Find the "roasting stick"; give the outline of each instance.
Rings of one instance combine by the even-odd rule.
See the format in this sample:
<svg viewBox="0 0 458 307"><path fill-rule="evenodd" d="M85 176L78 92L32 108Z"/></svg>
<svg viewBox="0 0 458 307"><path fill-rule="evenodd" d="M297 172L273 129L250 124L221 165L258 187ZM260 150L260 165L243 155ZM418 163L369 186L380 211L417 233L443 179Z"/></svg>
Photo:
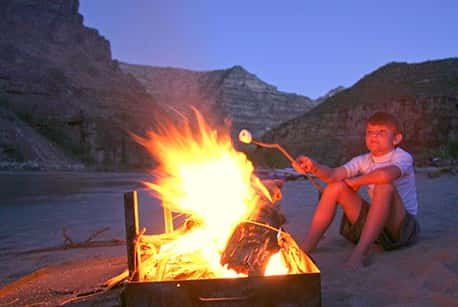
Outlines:
<svg viewBox="0 0 458 307"><path fill-rule="evenodd" d="M296 163L296 160L279 144L273 144L261 142L253 138L251 133L247 130L246 129L242 129L239 133L239 140L243 143L248 144L252 143L262 147L269 148L273 148L277 149L292 163ZM321 185L313 178L307 173L305 173L306 176L310 181L318 190L321 194L323 191L323 189Z"/></svg>

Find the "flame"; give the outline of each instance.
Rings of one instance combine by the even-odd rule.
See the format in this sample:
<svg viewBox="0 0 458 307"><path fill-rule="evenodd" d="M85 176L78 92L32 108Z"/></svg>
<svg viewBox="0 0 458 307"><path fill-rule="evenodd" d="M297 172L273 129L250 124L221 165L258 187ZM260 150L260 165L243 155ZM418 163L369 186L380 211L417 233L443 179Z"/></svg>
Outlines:
<svg viewBox="0 0 458 307"><path fill-rule="evenodd" d="M267 276L288 274L288 269L286 265L282 256L281 252L279 251L271 256L266 268L265 275Z"/></svg>
<svg viewBox="0 0 458 307"><path fill-rule="evenodd" d="M198 226L176 235L172 234L168 243L163 244L154 251L151 258L143 264L145 273L150 278L161 279L178 278L186 271L187 278L236 277L240 275L220 265L220 257L232 232L237 225L248 217L255 207L260 197L256 191L260 191L270 200L270 195L259 179L253 175L254 167L244 154L235 150L228 133L222 133L210 128L200 113L193 108L197 125L192 125L187 119L180 125L166 123L159 127L156 132L150 131L146 138L133 136L139 143L146 147L158 163L158 167L153 171L156 182L144 182L162 202L162 205L173 212L187 215L198 222ZM269 275L287 270L285 265L281 266L276 260L277 271L269 267Z"/></svg>

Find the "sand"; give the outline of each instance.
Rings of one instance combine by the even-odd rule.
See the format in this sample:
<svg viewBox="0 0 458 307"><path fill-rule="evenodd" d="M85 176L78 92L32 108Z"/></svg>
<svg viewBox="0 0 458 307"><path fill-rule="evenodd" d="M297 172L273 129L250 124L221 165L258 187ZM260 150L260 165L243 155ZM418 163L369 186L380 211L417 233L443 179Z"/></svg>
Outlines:
<svg viewBox="0 0 458 307"><path fill-rule="evenodd" d="M317 248L311 255L321 270L322 306L458 306L458 176L444 174L436 178L430 178L420 170L417 175L417 185L420 208L417 216L421 226L420 241L413 246L396 251L384 252L374 246L369 266L354 271L343 270L343 264L352 250L352 245L339 236L337 228L342 213L339 209L336 219ZM123 247L88 249L83 256L66 257L66 263L45 263L48 270L1 296L0 289L0 306L53 306L61 303L78 293L95 289L107 279L121 272L125 267L125 251ZM298 242L302 240L314 209L317 195L312 185L306 181L287 182L283 188L283 210L288 220L285 228L292 233ZM84 306L111 306L119 304L120 288L74 304ZM17 265L21 265L21 259L16 259ZM53 259L62 258L57 255Z"/></svg>

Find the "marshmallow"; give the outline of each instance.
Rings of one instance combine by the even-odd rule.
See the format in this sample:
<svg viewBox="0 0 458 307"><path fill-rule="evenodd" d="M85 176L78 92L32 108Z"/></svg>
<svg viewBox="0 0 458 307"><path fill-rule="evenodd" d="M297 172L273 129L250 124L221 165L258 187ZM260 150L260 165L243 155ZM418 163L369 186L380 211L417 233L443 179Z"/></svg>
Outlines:
<svg viewBox="0 0 458 307"><path fill-rule="evenodd" d="M252 142L252 137L251 133L247 130L246 129L242 129L239 134L239 140L243 143L244 143L248 144Z"/></svg>

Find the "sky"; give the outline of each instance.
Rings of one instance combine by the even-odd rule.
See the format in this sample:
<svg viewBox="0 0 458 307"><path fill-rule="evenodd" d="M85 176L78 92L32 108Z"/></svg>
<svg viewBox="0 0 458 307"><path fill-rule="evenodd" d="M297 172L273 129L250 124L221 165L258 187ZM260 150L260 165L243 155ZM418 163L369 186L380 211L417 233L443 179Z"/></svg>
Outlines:
<svg viewBox="0 0 458 307"><path fill-rule="evenodd" d="M235 65L240 65L266 82L276 86L279 90L304 95L314 99L339 86L349 87L369 73L390 62L404 62L413 63L458 56L458 0L376 1L333 1L321 0L283 1L233 0L229 1L173 0L80 0L80 12L84 17L84 25L98 29L100 34L110 41L113 58L129 63L166 67L176 67L202 71L230 68Z"/></svg>

